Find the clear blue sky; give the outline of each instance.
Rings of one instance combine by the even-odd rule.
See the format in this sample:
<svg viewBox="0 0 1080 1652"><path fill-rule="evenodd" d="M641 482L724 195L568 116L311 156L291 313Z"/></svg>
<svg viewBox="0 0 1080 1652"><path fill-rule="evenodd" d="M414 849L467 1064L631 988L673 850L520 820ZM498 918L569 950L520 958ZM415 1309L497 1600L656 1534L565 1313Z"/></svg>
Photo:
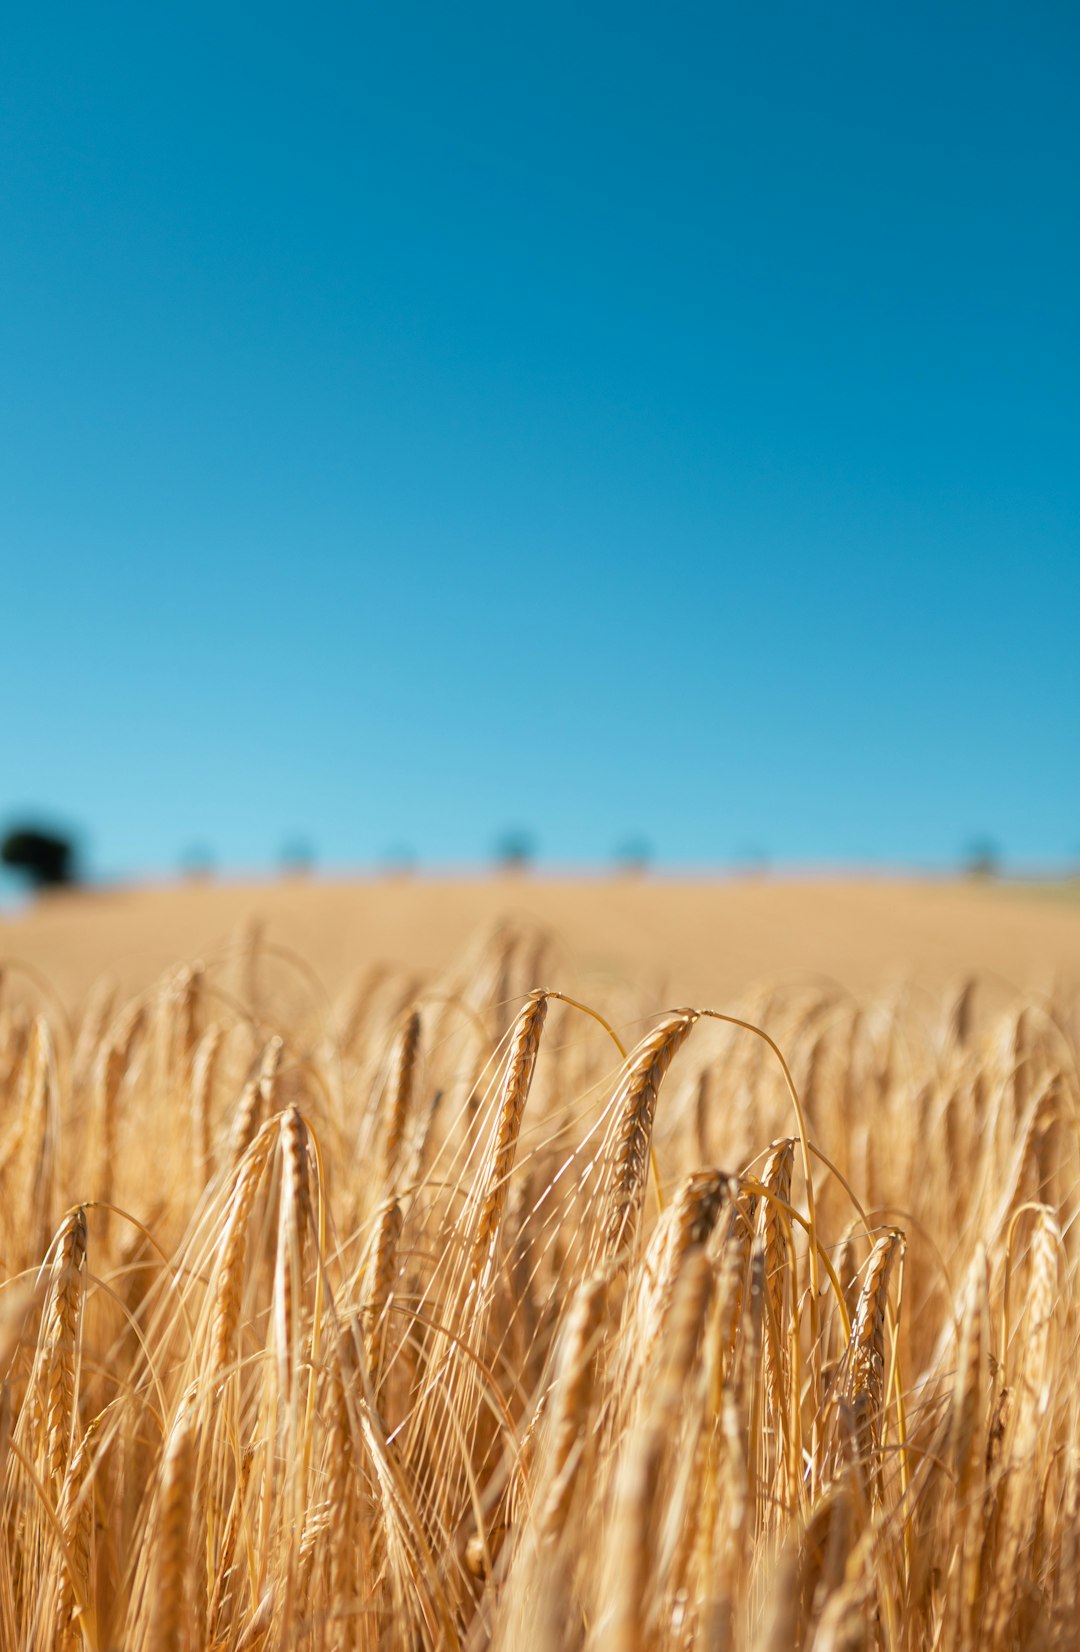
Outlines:
<svg viewBox="0 0 1080 1652"><path fill-rule="evenodd" d="M547 863L603 862L631 834L672 867L722 863L753 849L780 863L951 864L974 834L989 834L1013 865L1057 865L1080 854L1080 98L1080 15L1071 4L955 5L244 5L19 6L6 13L0 78L0 530L2 534L0 824L32 812L79 826L97 874L168 872L195 842L233 869L270 866L288 837L307 837L324 865L370 864L398 844L429 865L483 861L502 828L527 825Z"/></svg>

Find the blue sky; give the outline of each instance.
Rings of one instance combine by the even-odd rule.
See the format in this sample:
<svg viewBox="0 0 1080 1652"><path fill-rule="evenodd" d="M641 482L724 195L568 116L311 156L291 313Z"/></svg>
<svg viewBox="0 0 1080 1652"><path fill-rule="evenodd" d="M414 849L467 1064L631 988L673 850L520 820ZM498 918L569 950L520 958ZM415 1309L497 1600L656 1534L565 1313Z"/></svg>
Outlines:
<svg viewBox="0 0 1080 1652"><path fill-rule="evenodd" d="M892 6L242 6L23 7L7 15L0 80L0 549L1 823L33 813L78 826L97 875L168 873L198 843L225 868L259 870L299 835L328 866L367 865L403 845L429 866L478 863L504 828L525 825L549 864L604 862L631 835L675 869L765 853L775 862L947 866L983 834L1016 866L1056 866L1080 856L1078 601L1080 594L1079 20L1070 5Z"/></svg>

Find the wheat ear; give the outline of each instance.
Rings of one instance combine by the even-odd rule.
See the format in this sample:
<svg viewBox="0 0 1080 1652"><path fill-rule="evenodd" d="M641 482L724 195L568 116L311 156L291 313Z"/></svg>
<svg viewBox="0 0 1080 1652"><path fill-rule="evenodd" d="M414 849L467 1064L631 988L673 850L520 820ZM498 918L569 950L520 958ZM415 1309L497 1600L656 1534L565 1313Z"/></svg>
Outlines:
<svg viewBox="0 0 1080 1652"><path fill-rule="evenodd" d="M684 1010L669 1015L629 1054L614 1098L615 1120L610 1160L605 1173L601 1226L603 1259L610 1260L627 1253L635 1238L642 1194L649 1161L656 1104L660 1084L672 1060L698 1018L696 1011Z"/></svg>
<svg viewBox="0 0 1080 1652"><path fill-rule="evenodd" d="M185 1404L177 1417L170 1432L162 1464L157 1518L151 1618L153 1629L150 1645L154 1652L179 1652L184 1638L185 1609L184 1604L186 1567L188 1559L188 1527L194 1475L194 1426L191 1408Z"/></svg>
<svg viewBox="0 0 1080 1652"><path fill-rule="evenodd" d="M49 1473L53 1487L59 1493L68 1466L74 1421L76 1356L83 1295L87 1237L86 1214L81 1206L68 1213L57 1235L55 1257L52 1269L45 1341L47 1398L46 1402Z"/></svg>
<svg viewBox="0 0 1080 1652"><path fill-rule="evenodd" d="M420 1011L414 1010L410 1012L395 1038L390 1061L390 1079L385 1108L386 1118L382 1165L382 1183L388 1192L394 1190L405 1132L411 1108L421 1031Z"/></svg>
<svg viewBox="0 0 1080 1652"><path fill-rule="evenodd" d="M904 1237L899 1230L892 1230L877 1240L871 1253L852 1328L843 1395L844 1414L861 1464L866 1467L875 1459L880 1448L885 1379L884 1330L891 1270L904 1242Z"/></svg>
<svg viewBox="0 0 1080 1652"><path fill-rule="evenodd" d="M506 1202L510 1176L513 1168L524 1109L532 1083L540 1040L548 1008L547 994L540 989L530 993L514 1024L506 1070L500 1093L493 1142L483 1176L479 1210L473 1244L473 1268L479 1271L489 1254L498 1232Z"/></svg>
<svg viewBox="0 0 1080 1652"><path fill-rule="evenodd" d="M277 1119L271 1119L264 1124L237 1169L219 1247L211 1325L211 1361L213 1377L219 1377L231 1361L240 1314L247 1240L247 1229L259 1185L271 1152L278 1128Z"/></svg>

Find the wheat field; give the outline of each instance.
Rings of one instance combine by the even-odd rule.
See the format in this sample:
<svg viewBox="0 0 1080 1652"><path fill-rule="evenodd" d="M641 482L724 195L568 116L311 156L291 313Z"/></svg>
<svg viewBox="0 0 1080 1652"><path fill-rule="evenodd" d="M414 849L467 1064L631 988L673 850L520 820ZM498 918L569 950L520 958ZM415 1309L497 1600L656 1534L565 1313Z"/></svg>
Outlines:
<svg viewBox="0 0 1080 1652"><path fill-rule="evenodd" d="M418 946L382 964L345 927L333 965L250 921L204 948L154 925L138 966L92 907L5 925L0 993L0 1644L5 1649L120 1652L535 1648L659 1652L696 1648L1064 1648L1080 1644L1080 1383L1076 1378L1080 1002L1072 914L965 902L995 940L965 948L949 905L915 975L896 973L880 930L876 967L864 963L873 901L856 900L848 921L860 982L839 984L834 938L806 926L798 948L712 999L658 996L670 981L707 986L724 933L686 930L688 964L642 920L586 949L589 903L578 894L571 948L526 908L534 895L495 889L490 902L516 908L434 963Z"/></svg>

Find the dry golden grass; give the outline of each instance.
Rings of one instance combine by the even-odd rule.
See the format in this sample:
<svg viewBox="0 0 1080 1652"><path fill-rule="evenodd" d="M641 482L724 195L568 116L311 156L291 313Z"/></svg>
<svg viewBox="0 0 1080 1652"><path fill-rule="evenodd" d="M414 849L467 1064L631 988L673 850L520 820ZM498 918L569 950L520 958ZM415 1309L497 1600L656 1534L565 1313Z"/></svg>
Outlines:
<svg viewBox="0 0 1080 1652"><path fill-rule="evenodd" d="M601 891L595 949L564 952L527 918L489 926L455 958L422 954L381 969L358 947L359 971L325 994L308 962L253 925L222 946L172 952L160 976L118 954L105 923L100 950L122 985L72 984L41 936L79 910L62 904L8 928L0 998L0 1647L104 1652L538 1648L997 1648L1077 1645L1080 1580L1080 1391L1076 1360L1080 1001L1068 986L1069 932L1053 910L998 902L1000 950L1025 922L1030 956L1013 982L956 973L960 908L993 929L973 891L945 891L938 966L884 992L885 957L849 991L835 984L837 933L823 972L750 985L724 999L656 1000L656 980L693 981L723 937L689 934L688 959L629 951L615 969L617 900L652 902L634 888ZM866 956L866 900L847 944Z"/></svg>

